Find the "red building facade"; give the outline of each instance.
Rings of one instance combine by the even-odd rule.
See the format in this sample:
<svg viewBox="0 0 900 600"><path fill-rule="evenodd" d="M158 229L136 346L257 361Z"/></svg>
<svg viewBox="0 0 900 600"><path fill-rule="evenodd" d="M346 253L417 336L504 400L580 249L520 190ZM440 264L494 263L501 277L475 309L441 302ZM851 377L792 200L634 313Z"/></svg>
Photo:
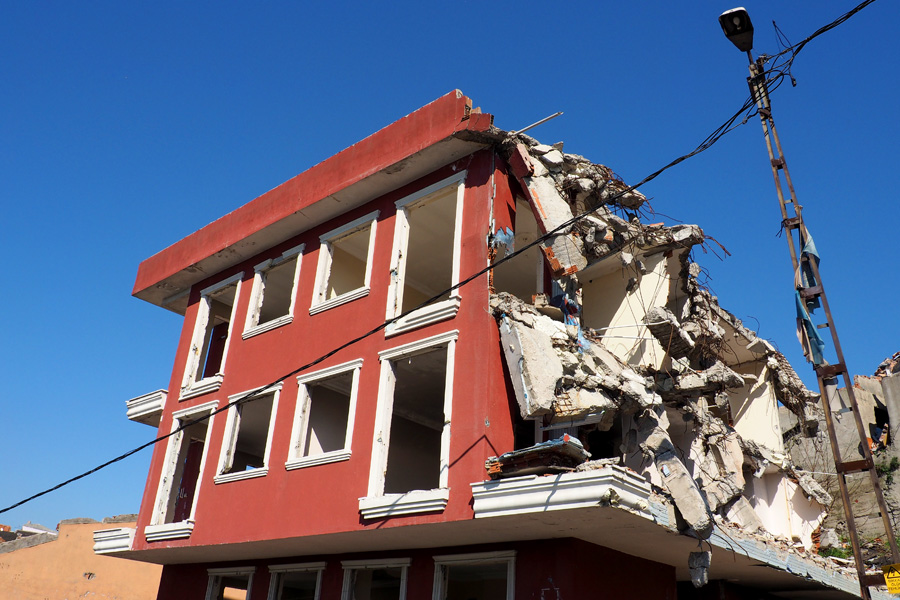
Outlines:
<svg viewBox="0 0 900 600"><path fill-rule="evenodd" d="M555 478L523 477L503 487L489 482L484 461L538 441L534 425L522 420L501 348L497 321L489 309L495 274L485 270L497 256L496 234L527 228L517 216L517 188L489 115L473 110L470 100L456 90L365 139L142 262L134 289L135 296L185 316L168 388L130 401L129 415L173 434L155 447L136 528L120 532L107 531L102 552L165 565L158 598L347 599L418 598L477 599L617 597L636 594L651 598L695 597L677 582L690 580L686 560L697 540L676 533L675 516L657 499L649 482L619 467ZM561 267L547 252L529 255L513 277L520 298L551 291L551 272Z"/></svg>

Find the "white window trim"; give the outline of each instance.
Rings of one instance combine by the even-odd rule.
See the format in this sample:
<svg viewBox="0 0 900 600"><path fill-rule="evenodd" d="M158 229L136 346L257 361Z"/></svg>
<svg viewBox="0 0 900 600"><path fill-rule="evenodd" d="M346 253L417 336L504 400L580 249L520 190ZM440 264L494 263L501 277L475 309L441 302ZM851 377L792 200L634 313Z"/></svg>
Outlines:
<svg viewBox="0 0 900 600"><path fill-rule="evenodd" d="M228 351L231 344L234 325L234 318L238 303L243 273L239 273L201 290L201 297L194 325L188 359L183 378L180 397L181 400L187 399L218 390L222 383ZM219 373L195 382L197 371L200 367L200 355L209 318L209 294L232 284L236 284L235 295L229 322L228 333L228 339L224 348Z"/></svg>
<svg viewBox="0 0 900 600"><path fill-rule="evenodd" d="M284 251L280 257L264 261L254 267L254 274L250 302L247 313L242 339L247 339L254 336L274 329L292 322L294 313L301 262L301 254L305 248L305 243ZM265 322L253 324L258 319L264 298L265 284L263 280L266 271L296 257L296 262L293 276L289 309L287 314Z"/></svg>
<svg viewBox="0 0 900 600"><path fill-rule="evenodd" d="M309 314L313 315L362 297L369 295L376 233L377 220L381 211L376 210L320 236L320 244L314 292ZM362 228L369 226L369 235L364 282L363 286L330 299L326 299L327 285L331 274L332 256L332 243L340 238Z"/></svg>
<svg viewBox="0 0 900 600"><path fill-rule="evenodd" d="M277 592L278 576L285 573L308 572L316 572L317 574L315 595L313 600L319 600L321 593L321 587L323 572L326 566L326 562L321 562L295 563L289 564L269 565L270 579L269 590L267 600L277 600Z"/></svg>
<svg viewBox="0 0 900 600"><path fill-rule="evenodd" d="M363 359L359 359L298 376L297 381L299 387L291 436L291 446L288 459L285 464L285 469L289 470L347 460L351 457L351 447L357 402L360 372L363 364ZM314 456L300 457L299 451L305 444L308 433L307 422L311 401L306 385L312 383L348 372L353 371L344 448Z"/></svg>
<svg viewBox="0 0 900 600"><path fill-rule="evenodd" d="M507 581L506 600L515 600L515 551L498 551L496 552L489 552L434 556L435 570L432 600L444 600L447 592L446 588L445 567L460 565L497 564L507 563Z"/></svg>
<svg viewBox="0 0 900 600"><path fill-rule="evenodd" d="M225 431L214 482L218 484L260 477L267 475L274 427L276 419L278 401L283 384L281 382L266 389L260 396L272 394L273 398L264 456L264 466L234 473L222 473L228 466L229 455L234 452L240 425L240 417L238 413L238 404L230 406L227 413ZM228 396L228 401L231 403L263 388L261 387Z"/></svg>
<svg viewBox="0 0 900 600"><path fill-rule="evenodd" d="M344 570L341 600L351 600L351 590L352 572L355 570L366 570L396 568L401 568L401 573L400 600L406 600L406 593L408 573L408 569L411 561L408 557L401 559L382 559L360 560L350 560L340 561Z"/></svg>
<svg viewBox="0 0 900 600"><path fill-rule="evenodd" d="M387 516L444 510L449 498L449 476L450 430L454 375L455 347L459 334L458 329L412 342L390 349L379 352L381 371L376 413L376 421L367 497L359 498L359 509L364 518L382 518ZM415 490L401 494L384 494L384 483L390 439L390 428L393 403L395 377L391 361L438 348L446 345L447 351L444 396L444 426L441 435L441 446L439 488L432 490Z"/></svg>
<svg viewBox="0 0 900 600"><path fill-rule="evenodd" d="M256 567L227 567L225 568L211 568L207 569L209 579L207 589L206 600L213 600L218 592L216 584L221 576L236 576L249 575L248 582L248 598L252 591L252 585Z"/></svg>
<svg viewBox="0 0 900 600"><path fill-rule="evenodd" d="M182 522L168 523L163 522L168 508L178 456L184 436L182 430L169 437L150 524L145 527L144 533L147 541L182 538L190 536L194 525L195 514L208 454L210 433L215 415L211 415L207 420L207 430L191 512L188 519ZM180 425L181 419L196 417L204 413L216 411L218 400L173 412L171 430L175 431ZM177 446L178 452L174 451Z"/></svg>
<svg viewBox="0 0 900 600"><path fill-rule="evenodd" d="M396 202L396 221L390 266L391 280L389 287L386 319L393 319L401 314L401 299L404 280L409 232L408 211L420 200L433 193L453 185L457 185L451 282L453 286L459 283L464 196L467 171L463 170L452 176L428 186ZM459 309L461 296L458 288L451 292L449 299L426 306L407 315L388 326L385 330L385 337L396 335L434 323L455 317Z"/></svg>

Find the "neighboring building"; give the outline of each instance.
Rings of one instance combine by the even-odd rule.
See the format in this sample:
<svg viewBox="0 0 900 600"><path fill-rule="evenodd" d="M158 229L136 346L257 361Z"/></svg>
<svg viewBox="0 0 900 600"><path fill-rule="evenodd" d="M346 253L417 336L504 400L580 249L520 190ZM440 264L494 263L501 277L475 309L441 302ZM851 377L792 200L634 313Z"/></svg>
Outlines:
<svg viewBox="0 0 900 600"><path fill-rule="evenodd" d="M812 537L831 498L806 474L794 468L784 454L777 404L788 406L806 430L815 427L817 396L806 389L782 355L725 311L699 283L689 249L706 241L699 227L643 225L637 216L644 201L605 167L497 128L456 90L363 140L142 262L133 294L185 317L169 387L128 401L128 416L173 434L155 447L137 526L97 532L103 553L164 565L159 598L310 598L566 599L596 597L699 598L790 591L794 598L824 590L837 599L859 590L851 570L814 555ZM503 257L547 232L556 234L502 265ZM554 231L586 208L594 214Z"/></svg>
<svg viewBox="0 0 900 600"><path fill-rule="evenodd" d="M19 533L31 533L0 544L0 597L12 600L30 600L92 598L115 600L151 600L156 598L162 569L158 565L146 564L95 554L93 537L99 523L92 519L71 519L60 522L59 531L47 531L44 527L28 524ZM135 514L126 517L103 520L108 526L133 527Z"/></svg>

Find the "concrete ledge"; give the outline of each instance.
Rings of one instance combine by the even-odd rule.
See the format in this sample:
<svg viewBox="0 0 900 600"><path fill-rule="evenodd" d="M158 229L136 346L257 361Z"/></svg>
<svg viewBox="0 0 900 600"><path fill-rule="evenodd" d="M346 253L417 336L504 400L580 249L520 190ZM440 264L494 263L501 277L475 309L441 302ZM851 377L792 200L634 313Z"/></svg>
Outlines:
<svg viewBox="0 0 900 600"><path fill-rule="evenodd" d="M136 528L111 528L113 529L98 530L93 532L93 537L94 543L93 550L95 554L106 554L131 550Z"/></svg>
<svg viewBox="0 0 900 600"><path fill-rule="evenodd" d="M126 405L127 411L126 415L129 420L142 423L156 427L158 427L167 396L167 390L161 389L134 398L126 401Z"/></svg>
<svg viewBox="0 0 900 600"><path fill-rule="evenodd" d="M555 476L528 476L492 481L481 482L470 484L473 490L475 519L538 512L584 508L605 505L626 508L654 521L650 508L651 486L641 477L632 472L617 466L609 466L593 471L560 474Z"/></svg>

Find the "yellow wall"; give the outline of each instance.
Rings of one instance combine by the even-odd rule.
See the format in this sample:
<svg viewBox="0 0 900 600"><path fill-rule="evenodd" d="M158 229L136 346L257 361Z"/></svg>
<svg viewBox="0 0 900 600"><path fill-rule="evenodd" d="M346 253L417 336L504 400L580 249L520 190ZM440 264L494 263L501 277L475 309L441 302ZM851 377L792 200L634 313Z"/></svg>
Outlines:
<svg viewBox="0 0 900 600"><path fill-rule="evenodd" d="M58 538L53 541L0 554L0 597L21 600L33 600L90 598L96 600L154 600L157 596L162 566L93 554L93 531L111 526L94 522L81 524L61 524ZM115 526L134 527L135 523L122 523Z"/></svg>

